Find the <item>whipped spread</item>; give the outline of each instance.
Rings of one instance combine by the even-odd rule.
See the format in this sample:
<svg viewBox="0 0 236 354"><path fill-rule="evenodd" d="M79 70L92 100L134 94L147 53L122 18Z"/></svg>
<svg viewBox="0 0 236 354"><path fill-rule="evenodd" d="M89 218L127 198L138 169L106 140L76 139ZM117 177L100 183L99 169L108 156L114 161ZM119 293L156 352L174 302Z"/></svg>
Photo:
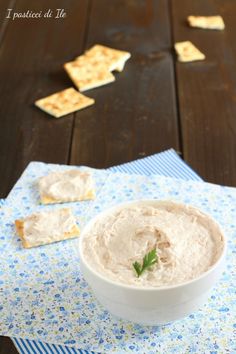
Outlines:
<svg viewBox="0 0 236 354"><path fill-rule="evenodd" d="M60 209L46 212L35 213L23 219L24 230L24 238L27 243L31 245L31 247L43 244L51 243L60 240L65 239L67 234L71 232L76 226L76 222L75 218L72 213L71 209L67 208Z"/></svg>
<svg viewBox="0 0 236 354"><path fill-rule="evenodd" d="M219 227L210 217L193 207L171 202L160 202L151 205L140 202L132 206L126 206L97 220L84 236L82 246L82 252L88 264L103 276L116 282L144 287L155 287L179 284L197 277L209 269L217 260L221 254L224 246L223 238ZM136 261L142 264L143 257L155 247L158 260L150 269L146 271L138 278L132 265Z"/></svg>
<svg viewBox="0 0 236 354"><path fill-rule="evenodd" d="M57 172L53 172L48 175L39 179L39 185L40 195L51 198L58 201L65 202L75 201L92 198L93 196L93 181L90 173L77 170L67 170L69 171Z"/></svg>

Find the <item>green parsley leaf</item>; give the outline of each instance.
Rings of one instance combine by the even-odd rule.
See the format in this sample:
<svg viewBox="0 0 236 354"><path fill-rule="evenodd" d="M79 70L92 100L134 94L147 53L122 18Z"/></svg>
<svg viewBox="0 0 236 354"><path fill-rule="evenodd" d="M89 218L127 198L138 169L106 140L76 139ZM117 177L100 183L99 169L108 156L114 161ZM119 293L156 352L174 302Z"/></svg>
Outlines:
<svg viewBox="0 0 236 354"><path fill-rule="evenodd" d="M138 262L137 261L133 263L133 267L135 270L137 274L137 277L139 277L144 271L148 269L158 261L157 255L156 252L156 248L155 248L149 252L149 253L145 255L143 259L143 263L142 265Z"/></svg>

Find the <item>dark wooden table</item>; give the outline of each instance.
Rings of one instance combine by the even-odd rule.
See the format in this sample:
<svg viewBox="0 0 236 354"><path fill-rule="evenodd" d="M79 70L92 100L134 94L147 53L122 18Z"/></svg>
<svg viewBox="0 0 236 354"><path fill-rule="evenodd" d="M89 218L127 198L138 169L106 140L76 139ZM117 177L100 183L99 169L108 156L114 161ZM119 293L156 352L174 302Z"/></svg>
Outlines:
<svg viewBox="0 0 236 354"><path fill-rule="evenodd" d="M43 0L39 1L21 0L1 0L0 7L0 196L5 197L29 162L33 160L55 163L82 165L103 168L153 154L172 147L207 181L236 187L236 41L235 0L171 0ZM37 99L60 90L73 86L63 69L63 63L73 59L95 43L99 43L131 52L132 56L122 73L116 74L116 83L85 92L89 96L95 98L96 105L57 120L36 108L33 103ZM173 49L173 43L189 39L206 54L206 61L183 64L177 62ZM189 15L222 15L226 25L225 31L211 31L188 28L185 18ZM66 18L6 19L8 7L16 12L52 10L54 14L58 8L65 9ZM2 347L0 354L17 353L6 338L0 342Z"/></svg>

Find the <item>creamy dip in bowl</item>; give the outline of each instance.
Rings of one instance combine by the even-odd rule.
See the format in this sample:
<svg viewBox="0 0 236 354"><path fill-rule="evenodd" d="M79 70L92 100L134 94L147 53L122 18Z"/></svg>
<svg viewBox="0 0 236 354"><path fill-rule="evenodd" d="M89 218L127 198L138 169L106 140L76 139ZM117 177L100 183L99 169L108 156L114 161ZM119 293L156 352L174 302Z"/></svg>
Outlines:
<svg viewBox="0 0 236 354"><path fill-rule="evenodd" d="M170 201L147 200L127 203L114 207L100 214L88 223L80 237L80 246L81 268L85 278L90 285L99 301L113 314L137 323L154 325L167 323L184 316L195 310L204 302L208 291L215 283L222 272L226 243L225 238L218 224L209 216L194 207ZM155 261L143 270L142 274L138 274L134 266L137 262L140 267L144 266L151 252L155 252Z"/></svg>

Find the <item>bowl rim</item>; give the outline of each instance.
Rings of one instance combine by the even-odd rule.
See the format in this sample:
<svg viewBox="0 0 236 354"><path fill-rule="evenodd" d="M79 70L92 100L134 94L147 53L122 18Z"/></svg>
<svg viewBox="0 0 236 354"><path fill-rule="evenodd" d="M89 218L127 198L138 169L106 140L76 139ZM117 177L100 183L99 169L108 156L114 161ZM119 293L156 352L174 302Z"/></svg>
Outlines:
<svg viewBox="0 0 236 354"><path fill-rule="evenodd" d="M93 275L97 277L104 282L113 286L129 290L133 290L141 292L146 291L154 292L155 291L162 291L174 289L178 289L184 287L189 286L195 283L208 276L208 274L213 272L224 260L226 255L227 247L227 239L221 227L217 221L209 214L197 207L191 204L180 202L170 199L140 199L136 200L133 200L120 203L107 208L97 214L88 221L81 231L79 239L79 257L83 264ZM220 232L223 239L223 247L220 255L216 262L207 270L196 277L187 281L178 284L159 286L150 286L140 287L135 285L118 282L112 280L106 277L102 274L96 271L86 260L84 256L82 251L82 247L83 239L87 229L94 223L102 217L106 215L111 213L117 209L131 205L141 203L149 204L147 203L173 203L182 206L188 206L200 212L204 215L211 219L219 229Z"/></svg>

